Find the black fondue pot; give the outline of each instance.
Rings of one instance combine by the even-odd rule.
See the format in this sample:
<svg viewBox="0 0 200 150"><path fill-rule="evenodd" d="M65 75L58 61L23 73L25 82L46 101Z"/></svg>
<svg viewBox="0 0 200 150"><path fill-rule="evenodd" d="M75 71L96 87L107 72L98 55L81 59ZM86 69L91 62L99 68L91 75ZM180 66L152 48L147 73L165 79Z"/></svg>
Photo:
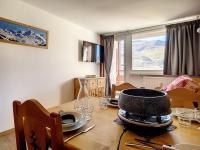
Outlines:
<svg viewBox="0 0 200 150"><path fill-rule="evenodd" d="M147 89L126 89L128 90L124 90L120 93L119 100L119 108L133 115L146 116L160 116L167 115L171 113L170 105L170 101L168 95L164 92L155 90Z"/></svg>
<svg viewBox="0 0 200 150"><path fill-rule="evenodd" d="M134 128L138 131L142 131L149 130L154 133L158 131L158 129L163 131L164 130L172 124L171 110L170 105L170 100L168 96L165 92L149 89L144 89L140 88L142 89L130 89L124 90L120 93L118 101L119 108L118 115L121 120L126 124ZM142 130L138 130L138 126L141 129L142 127Z"/></svg>

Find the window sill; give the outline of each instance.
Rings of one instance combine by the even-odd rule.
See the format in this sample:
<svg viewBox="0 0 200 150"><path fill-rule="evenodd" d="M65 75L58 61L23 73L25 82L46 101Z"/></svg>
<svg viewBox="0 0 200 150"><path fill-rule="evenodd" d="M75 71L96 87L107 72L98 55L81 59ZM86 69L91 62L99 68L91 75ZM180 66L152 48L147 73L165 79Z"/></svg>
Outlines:
<svg viewBox="0 0 200 150"><path fill-rule="evenodd" d="M163 74L163 70L131 70L130 74L135 75L151 75L149 76L155 75L162 76Z"/></svg>

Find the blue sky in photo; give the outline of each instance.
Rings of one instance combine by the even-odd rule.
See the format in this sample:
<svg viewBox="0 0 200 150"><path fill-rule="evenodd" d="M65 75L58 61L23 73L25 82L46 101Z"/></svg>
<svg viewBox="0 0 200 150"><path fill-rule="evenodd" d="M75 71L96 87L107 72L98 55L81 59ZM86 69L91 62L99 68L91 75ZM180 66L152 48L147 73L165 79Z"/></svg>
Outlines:
<svg viewBox="0 0 200 150"><path fill-rule="evenodd" d="M4 20L0 20L0 29L4 29L5 31L5 29L17 31L30 31L30 30L37 34L39 34L45 38L46 38L46 32L41 32L43 31L38 30L28 27L19 25L12 23L9 22Z"/></svg>

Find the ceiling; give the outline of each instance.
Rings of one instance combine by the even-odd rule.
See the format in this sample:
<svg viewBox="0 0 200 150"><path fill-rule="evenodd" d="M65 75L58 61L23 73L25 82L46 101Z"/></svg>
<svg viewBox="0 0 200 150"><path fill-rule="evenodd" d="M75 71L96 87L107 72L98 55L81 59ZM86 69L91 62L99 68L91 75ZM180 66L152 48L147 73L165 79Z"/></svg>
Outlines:
<svg viewBox="0 0 200 150"><path fill-rule="evenodd" d="M200 14L200 0L22 0L25 2L45 10L58 16L71 21L81 26L97 33L103 33L123 31L127 30L131 30L153 25L157 25L165 22L179 18L191 16Z"/></svg>

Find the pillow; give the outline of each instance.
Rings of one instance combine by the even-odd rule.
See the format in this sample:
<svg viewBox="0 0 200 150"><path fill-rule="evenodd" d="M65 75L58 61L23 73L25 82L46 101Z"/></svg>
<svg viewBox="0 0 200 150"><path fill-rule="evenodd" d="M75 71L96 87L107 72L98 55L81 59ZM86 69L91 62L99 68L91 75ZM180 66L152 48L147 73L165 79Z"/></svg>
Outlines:
<svg viewBox="0 0 200 150"><path fill-rule="evenodd" d="M193 80L189 80L185 86L184 88L194 91L196 94L199 90L200 92L200 86L197 82Z"/></svg>
<svg viewBox="0 0 200 150"><path fill-rule="evenodd" d="M166 86L167 87L161 88L163 89L161 90L168 91L178 88L185 88L193 91L196 92L200 91L200 85L197 83L199 82L197 82L189 77L190 76L183 75L176 78L176 79Z"/></svg>

